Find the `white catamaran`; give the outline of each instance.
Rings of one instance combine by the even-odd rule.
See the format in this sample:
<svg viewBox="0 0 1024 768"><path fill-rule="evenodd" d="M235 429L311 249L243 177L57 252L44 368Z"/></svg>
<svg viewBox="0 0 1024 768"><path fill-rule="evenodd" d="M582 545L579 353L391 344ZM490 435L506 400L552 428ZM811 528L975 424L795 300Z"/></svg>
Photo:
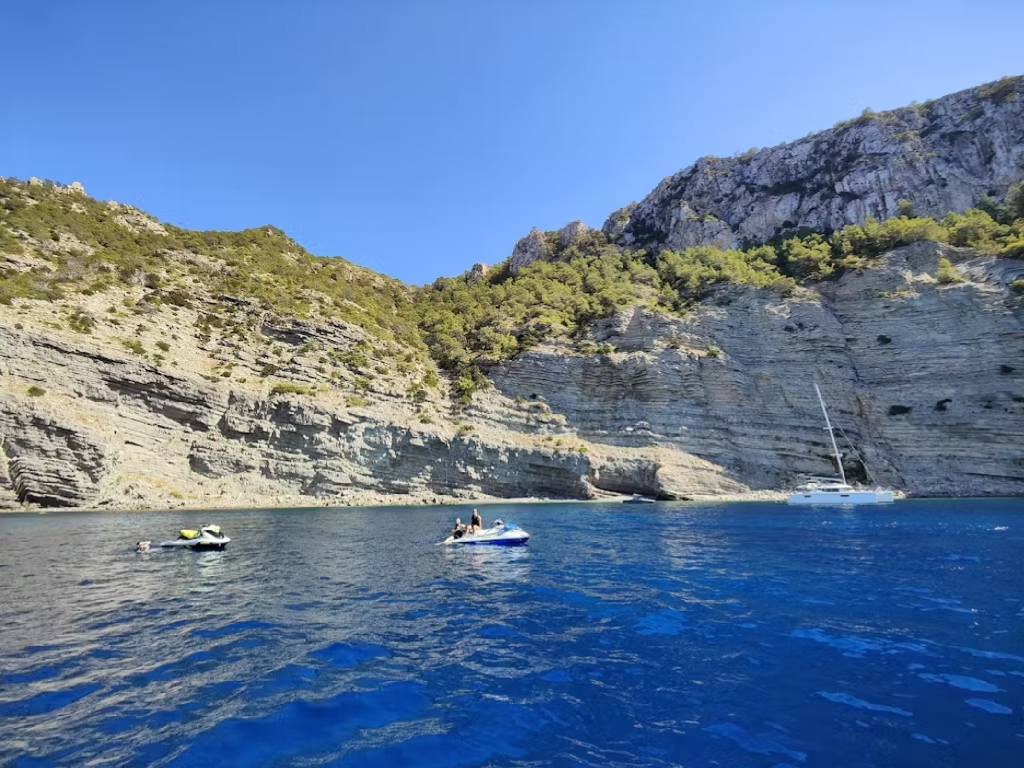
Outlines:
<svg viewBox="0 0 1024 768"><path fill-rule="evenodd" d="M873 490L855 489L847 483L842 462L842 456L836 443L834 433L820 389L816 383L814 385L825 420L839 472L841 478L812 478L803 486L788 497L787 504L854 504L858 505L871 504L890 503L894 501L893 491L877 489Z"/></svg>

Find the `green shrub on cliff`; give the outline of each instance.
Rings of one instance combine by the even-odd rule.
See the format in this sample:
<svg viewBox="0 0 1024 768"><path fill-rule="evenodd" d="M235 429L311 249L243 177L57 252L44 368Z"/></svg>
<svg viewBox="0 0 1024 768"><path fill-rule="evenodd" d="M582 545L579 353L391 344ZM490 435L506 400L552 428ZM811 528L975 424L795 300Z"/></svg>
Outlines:
<svg viewBox="0 0 1024 768"><path fill-rule="evenodd" d="M290 394L307 395L311 394L310 388L304 385L298 384L291 382L280 382L273 385L271 389L271 394Z"/></svg>
<svg viewBox="0 0 1024 768"><path fill-rule="evenodd" d="M14 299L53 300L63 298L63 291L57 286L51 283L48 274L41 270L34 269L26 272L14 272L0 273L0 304L10 305Z"/></svg>
<svg viewBox="0 0 1024 768"><path fill-rule="evenodd" d="M998 104L1017 98L1017 84L1020 78L1007 76L995 82L984 85L978 88L978 93L981 98L986 99Z"/></svg>
<svg viewBox="0 0 1024 768"><path fill-rule="evenodd" d="M939 258L936 280L941 284L953 284L963 282L963 278L961 278L947 258Z"/></svg>
<svg viewBox="0 0 1024 768"><path fill-rule="evenodd" d="M910 218L901 216L881 222L872 217L868 217L863 225L848 225L833 235L830 240L832 258L837 266L848 266L844 261L850 257L876 257L894 248L924 240L946 241L947 237L942 228L935 220L928 218Z"/></svg>
<svg viewBox="0 0 1024 768"><path fill-rule="evenodd" d="M1003 223L1012 223L1013 220L1020 219L1024 219L1024 181L1010 191L1007 196L1006 207L1006 221Z"/></svg>
<svg viewBox="0 0 1024 768"><path fill-rule="evenodd" d="M96 319L91 313L84 311L77 307L71 314L69 320L69 326L74 330L80 333L87 334L91 333L96 324Z"/></svg>
<svg viewBox="0 0 1024 768"><path fill-rule="evenodd" d="M471 400L474 393L479 390L490 386L490 381L482 371L476 366L469 366L459 371L458 375L454 379L452 385L452 390L461 402L467 403Z"/></svg>
<svg viewBox="0 0 1024 768"><path fill-rule="evenodd" d="M0 253L19 254L23 252L23 248L21 244L9 229L5 226L0 225Z"/></svg>
<svg viewBox="0 0 1024 768"><path fill-rule="evenodd" d="M670 292L662 291L660 295L661 303L671 307L673 292L683 301L676 301L677 307L702 299L712 285L729 282L749 284L759 287L771 287L781 276L774 263L777 257L775 250L768 245L747 251L718 249L710 246L700 246L680 252L662 251L655 262L655 278L658 284Z"/></svg>
<svg viewBox="0 0 1024 768"><path fill-rule="evenodd" d="M801 238L792 238L783 242L778 250L779 254L778 267L785 275L798 280L819 280L827 277L836 271L832 256L832 248L823 236L815 234Z"/></svg>
<svg viewBox="0 0 1024 768"><path fill-rule="evenodd" d="M522 350L552 336L570 336L597 318L604 317L651 294L659 281L651 266L629 255L622 255L597 232L584 252L578 247L566 248L562 255L569 260L535 262L520 270L517 276L510 275L507 263L492 270L486 277L471 284L461 278L443 278L424 288L415 298L419 326L435 360L447 370L463 370L472 362L492 363L515 356Z"/></svg>

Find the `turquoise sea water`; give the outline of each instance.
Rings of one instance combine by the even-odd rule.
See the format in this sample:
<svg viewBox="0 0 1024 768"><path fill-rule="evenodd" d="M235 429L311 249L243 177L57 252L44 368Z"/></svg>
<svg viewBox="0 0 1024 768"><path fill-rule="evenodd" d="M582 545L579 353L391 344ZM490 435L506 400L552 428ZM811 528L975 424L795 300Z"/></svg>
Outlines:
<svg viewBox="0 0 1024 768"><path fill-rule="evenodd" d="M464 508L61 514L0 518L0 765L473 766L1024 766L1024 500L907 501L881 509L792 509L780 504L528 505L480 508L487 523L497 516L517 522L534 536L524 549L434 547ZM164 538L207 521L220 523L234 541L224 553L159 552L136 556L134 541Z"/></svg>

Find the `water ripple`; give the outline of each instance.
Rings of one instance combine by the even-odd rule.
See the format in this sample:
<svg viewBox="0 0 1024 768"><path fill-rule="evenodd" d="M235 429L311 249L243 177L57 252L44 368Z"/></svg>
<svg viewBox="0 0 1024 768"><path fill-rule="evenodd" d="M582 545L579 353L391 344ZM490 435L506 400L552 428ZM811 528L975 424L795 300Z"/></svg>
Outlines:
<svg viewBox="0 0 1024 768"><path fill-rule="evenodd" d="M574 505L487 507L487 517L513 518L534 535L530 547L514 551L480 548L458 551L432 546L464 509L322 510L20 516L2 518L6 545L0 556L0 764L210 765L210 744L237 766L720 765L760 767L815 763L836 766L927 764L950 743L964 764L1015 765L1021 748L1011 704L1024 699L1024 657L1015 641L1024 583L1019 539L995 531L1020 519L1020 502L906 502L880 516L876 511L794 511L779 505L658 505L653 509ZM136 556L131 544L215 518L234 541L224 553L157 552ZM962 698L966 689L999 699Z"/></svg>

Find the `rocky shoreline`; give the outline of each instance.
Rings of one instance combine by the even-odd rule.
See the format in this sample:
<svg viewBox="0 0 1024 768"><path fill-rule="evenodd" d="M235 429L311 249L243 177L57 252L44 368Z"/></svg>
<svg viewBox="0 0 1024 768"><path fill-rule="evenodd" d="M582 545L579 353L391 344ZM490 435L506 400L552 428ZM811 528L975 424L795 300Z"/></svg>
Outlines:
<svg viewBox="0 0 1024 768"><path fill-rule="evenodd" d="M529 497L504 498L492 497L442 497L436 496L414 497L379 494L370 494L340 502L328 500L315 504L305 497L296 497L291 503L276 498L262 501L236 500L200 505L180 504L148 508L107 507L91 509L71 510L67 508L24 505L18 508L0 509L0 514L45 514L65 512L164 512L169 511L191 512L269 509L301 511L305 509L332 508L336 509L359 508L439 506L444 507L483 507L513 505L541 505L582 504L612 507L622 504L630 496L593 498L551 498ZM785 502L790 492L786 491L759 490L746 492L670 500L673 505L702 505L724 503ZM907 494L897 491L896 500L910 498ZM918 498L945 498L941 497L913 497Z"/></svg>

